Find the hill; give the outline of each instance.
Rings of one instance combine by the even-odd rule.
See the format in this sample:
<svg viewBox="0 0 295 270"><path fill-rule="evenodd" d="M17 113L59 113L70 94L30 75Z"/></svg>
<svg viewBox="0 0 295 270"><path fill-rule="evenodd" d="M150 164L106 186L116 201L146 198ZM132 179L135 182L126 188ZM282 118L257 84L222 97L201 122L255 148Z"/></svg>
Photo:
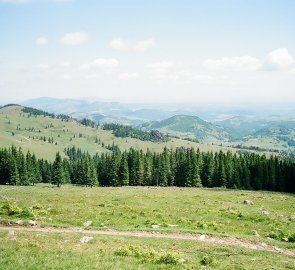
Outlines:
<svg viewBox="0 0 295 270"><path fill-rule="evenodd" d="M230 128L234 129L238 132L243 136L249 135L254 133L261 129L270 128L274 126L279 126L291 129L295 129L295 116L287 116L275 115L265 116L247 115L244 116L236 116L229 119L218 122L219 125Z"/></svg>
<svg viewBox="0 0 295 270"><path fill-rule="evenodd" d="M183 138L187 138L196 139L200 141L208 142L225 141L229 141L231 137L230 132L226 128L212 124L212 123L205 121L200 118L196 116L182 115L177 115L158 122L153 122L149 124L142 125L148 129L157 129L161 131L170 135L174 135Z"/></svg>
<svg viewBox="0 0 295 270"><path fill-rule="evenodd" d="M34 153L39 157L53 159L57 151L63 153L65 148L74 146L88 152L92 155L98 153L109 152L108 147L116 144L122 151L127 150L131 147L137 149L141 149L145 151L149 148L153 152L163 151L164 147L171 148L184 147L189 148L191 147L198 148L202 151L211 151L216 152L222 150L226 151L231 150L235 152L234 148L221 147L198 143L180 139L173 138L166 142L160 142L142 141L138 139L128 137L124 138L117 137L113 135L111 130L104 130L99 126L93 127L85 126L71 118L66 119L53 117L49 115L34 115L23 111L24 107L17 105L11 105L0 108L0 147L5 147L13 145L22 147L24 151L29 150Z"/></svg>
<svg viewBox="0 0 295 270"><path fill-rule="evenodd" d="M252 146L269 149L273 149L286 152L295 153L295 117L291 116L279 116L275 115L271 116L239 116L231 118L217 123L222 126L229 128L239 135L236 138L236 143L247 147Z"/></svg>

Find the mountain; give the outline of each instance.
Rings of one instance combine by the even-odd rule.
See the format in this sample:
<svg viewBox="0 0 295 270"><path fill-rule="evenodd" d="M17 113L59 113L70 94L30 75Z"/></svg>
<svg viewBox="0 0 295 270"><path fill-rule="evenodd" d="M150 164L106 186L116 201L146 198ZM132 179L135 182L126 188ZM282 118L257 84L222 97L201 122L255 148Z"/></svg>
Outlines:
<svg viewBox="0 0 295 270"><path fill-rule="evenodd" d="M149 129L157 129L161 131L170 135L178 136L182 138L187 138L196 139L200 141L208 142L225 141L229 141L231 137L230 131L223 127L213 124L202 119L196 116L182 115L176 115L164 120L143 125L144 128Z"/></svg>
<svg viewBox="0 0 295 270"><path fill-rule="evenodd" d="M130 103L111 102L82 99L61 99L42 97L43 98L38 98L27 100L21 103L22 105L36 108L53 113L59 114L60 113L66 114L78 119L86 118L103 123L117 123L129 125L138 125L146 122L158 120L159 121L177 114L186 112L183 110L160 109L152 106Z"/></svg>
<svg viewBox="0 0 295 270"><path fill-rule="evenodd" d="M295 120L295 116L280 115L245 114L245 112L240 112L244 115L231 116L230 114L223 114L218 107L210 112L210 106L206 109L202 107L195 109L191 106L168 105L124 103L116 102L98 101L94 99L69 99L39 98L26 101L22 104L58 114L61 113L69 115L74 118L80 119L87 118L99 123L117 123L141 128L149 130L158 129L163 133L192 140L197 140L205 143L239 147L270 149L278 151L282 151L295 153L294 140ZM211 119L211 122L200 119ZM197 110L201 113L197 116Z"/></svg>

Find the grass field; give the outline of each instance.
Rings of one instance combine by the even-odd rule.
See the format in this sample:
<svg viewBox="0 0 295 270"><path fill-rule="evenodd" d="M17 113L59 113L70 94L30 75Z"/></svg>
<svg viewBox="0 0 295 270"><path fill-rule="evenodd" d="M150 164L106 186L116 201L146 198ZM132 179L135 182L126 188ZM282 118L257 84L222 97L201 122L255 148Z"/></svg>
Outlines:
<svg viewBox="0 0 295 270"><path fill-rule="evenodd" d="M209 235L232 237L253 243L264 243L294 251L295 243L281 241L279 237L288 236L295 232L295 195L278 193L185 188L151 188L145 187L103 188L87 188L71 186L54 187L40 184L36 186L24 187L0 186L0 220L2 224L12 223L21 219L24 224L34 219L40 227L79 227L93 230L110 229L133 231L183 232L199 233ZM246 249L238 246L179 239L164 239L140 237L92 235L93 239L89 243L80 244L80 238L86 233L60 233L16 231L0 227L0 269L40 269L40 265L45 269L200 269L204 267L208 269L294 269L295 257L266 251ZM86 221L93 221L89 228L82 225ZM253 205L245 205L243 200L251 200ZM267 239L268 235L275 237L277 233L278 239ZM152 225L159 225L158 229L152 229ZM253 236L254 229L260 236Z"/></svg>
<svg viewBox="0 0 295 270"><path fill-rule="evenodd" d="M236 152L236 149L228 147L215 146L208 144L197 143L175 138L173 138L167 142L163 143L157 143L130 138L118 138L113 135L111 131L102 130L99 126L97 129L83 126L75 121L67 122L42 116L30 117L22 112L20 106L8 106L0 109L0 147L5 147L13 145L20 147L25 151L29 150L38 157L52 160L58 151L63 153L64 148L74 146L88 152L92 155L99 153L109 151L101 144L95 143L97 137L106 145L112 145L113 142L119 146L121 150L127 150L131 147L146 151L148 147L152 152L158 152L163 150L165 146L174 149L181 146L189 148L191 147L198 148L202 151L209 151L218 152L219 150ZM52 144L35 138L37 136L47 137L53 138L54 143ZM270 153L265 154L270 155Z"/></svg>
<svg viewBox="0 0 295 270"><path fill-rule="evenodd" d="M17 232L12 235L12 233L0 228L0 263L1 269L9 270L22 269L38 270L41 269L103 269L107 270L112 269L124 270L147 269L225 269L229 270L286 269L294 269L295 261L295 257L264 251L248 250L244 248L234 247L219 244L198 242L199 241L142 238L128 237L98 236L94 236L90 242L83 244L79 243L84 234L39 233Z"/></svg>
<svg viewBox="0 0 295 270"><path fill-rule="evenodd" d="M2 222L9 220L14 221L21 218L23 212L28 214L27 219L35 218L40 226L82 227L85 221L92 220L91 229L146 230L152 230L152 225L159 225L158 231L189 232L207 233L215 235L232 236L247 239L271 242L277 245L295 248L295 243L288 243L280 240L285 237L292 237L295 231L295 199L294 195L278 193L186 188L161 188L135 187L113 188L87 188L71 186L63 186L59 188L41 184L36 186L24 187L1 186L0 195L2 206L8 204L8 208L16 209L15 214L0 214ZM245 205L243 200L251 200L253 205ZM253 235L254 229L259 234L259 238ZM271 240L266 237L276 238Z"/></svg>

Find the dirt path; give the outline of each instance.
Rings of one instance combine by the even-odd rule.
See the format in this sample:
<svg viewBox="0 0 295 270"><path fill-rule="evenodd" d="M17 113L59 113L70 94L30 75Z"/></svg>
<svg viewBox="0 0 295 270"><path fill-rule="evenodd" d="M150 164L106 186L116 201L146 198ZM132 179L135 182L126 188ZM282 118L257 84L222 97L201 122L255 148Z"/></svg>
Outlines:
<svg viewBox="0 0 295 270"><path fill-rule="evenodd" d="M80 228L65 228L45 227L31 226L33 227L17 226L4 226L0 225L0 229L4 229L18 231L31 231L35 232L58 233L80 233L90 235L99 235L122 236L144 237L153 238L163 238L185 240L191 240L207 242L212 243L217 243L242 247L255 250L262 250L286 254L286 255L295 256L295 250L293 249L280 248L275 246L269 245L263 242L255 243L248 241L243 241L233 237L218 237L202 234L176 233L162 233L155 231L150 232L138 231L128 231L106 230L87 230Z"/></svg>

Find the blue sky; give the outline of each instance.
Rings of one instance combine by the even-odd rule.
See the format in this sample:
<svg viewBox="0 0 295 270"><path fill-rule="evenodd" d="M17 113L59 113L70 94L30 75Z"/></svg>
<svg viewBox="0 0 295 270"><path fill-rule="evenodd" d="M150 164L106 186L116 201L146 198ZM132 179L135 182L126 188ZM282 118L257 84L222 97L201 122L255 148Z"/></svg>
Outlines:
<svg viewBox="0 0 295 270"><path fill-rule="evenodd" d="M246 102L258 101L295 100L295 67L294 63L295 51L295 1L287 0L180 0L176 1L158 0L96 0L0 0L0 91L2 100L12 101L41 96L64 97L80 97L91 96L120 100L146 100L197 101Z"/></svg>

